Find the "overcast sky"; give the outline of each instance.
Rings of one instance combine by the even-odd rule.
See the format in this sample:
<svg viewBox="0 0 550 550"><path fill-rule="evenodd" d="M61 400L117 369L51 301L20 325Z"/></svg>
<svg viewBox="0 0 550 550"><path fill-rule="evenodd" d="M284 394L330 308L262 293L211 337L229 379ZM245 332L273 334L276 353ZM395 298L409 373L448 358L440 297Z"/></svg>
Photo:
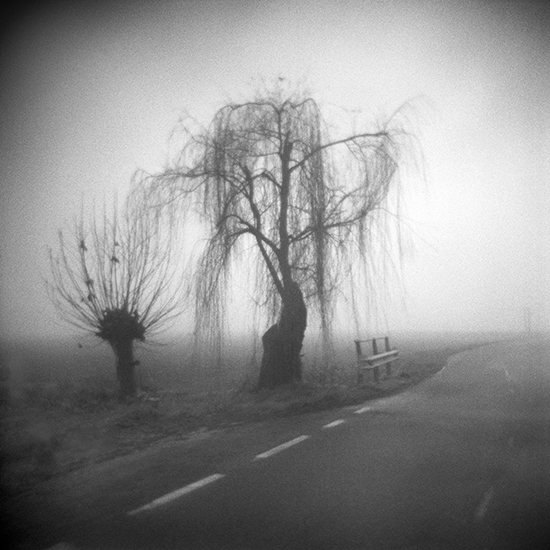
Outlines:
<svg viewBox="0 0 550 550"><path fill-rule="evenodd" d="M81 203L126 193L132 173L138 168L158 171L167 160L169 135L186 110L204 123L227 99L247 99L257 81L282 76L292 81L305 81L322 105L356 110L358 118L380 118L411 99L416 106L411 121L423 144L427 184L421 186L418 177L403 181L409 208L406 214L416 238L416 253L408 256L405 267L406 307L390 305L384 320L389 329L501 330L522 328L524 306L531 307L539 323L549 326L550 246L550 10L535 2L425 1L302 1L200 1L138 2L89 3L92 8L75 7L76 2L45 4L41 11L29 12L9 27L2 46L0 245L0 329L2 336L60 336L65 330L47 299L42 279L48 276L46 247L56 243L56 231L78 211Z"/></svg>

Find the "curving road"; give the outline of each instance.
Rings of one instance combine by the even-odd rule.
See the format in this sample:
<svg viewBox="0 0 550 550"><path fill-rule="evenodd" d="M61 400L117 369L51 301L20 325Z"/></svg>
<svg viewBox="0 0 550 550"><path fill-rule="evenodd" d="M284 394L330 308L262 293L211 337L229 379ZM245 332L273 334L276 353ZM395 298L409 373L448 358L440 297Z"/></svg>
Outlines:
<svg viewBox="0 0 550 550"><path fill-rule="evenodd" d="M49 520L36 525L27 547L46 547L62 540L79 548L113 548L174 549L178 548L299 549L367 548L372 549L525 549L550 548L550 342L534 339L490 345L453 356L439 375L402 394L354 407L240 427L183 444L175 442L153 448L132 458L113 461L94 472L78 473L57 490L57 498L42 516Z"/></svg>

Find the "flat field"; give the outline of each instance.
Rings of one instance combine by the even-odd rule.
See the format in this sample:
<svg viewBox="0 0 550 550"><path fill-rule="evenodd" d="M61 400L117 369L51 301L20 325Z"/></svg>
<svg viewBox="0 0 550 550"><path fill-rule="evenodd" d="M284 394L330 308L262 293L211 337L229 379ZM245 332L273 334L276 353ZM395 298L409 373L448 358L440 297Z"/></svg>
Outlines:
<svg viewBox="0 0 550 550"><path fill-rule="evenodd" d="M367 375L362 386L358 388L354 337L344 336L336 338L331 350L307 341L304 347L304 382L272 391L253 391L261 357L257 339L234 341L212 354L196 353L189 338L160 345L137 347L139 397L130 405L119 405L116 400L114 357L109 347L94 339L18 343L5 341L0 349L1 359L10 374L9 380L2 382L2 420L0 424L2 470L1 486L12 491L28 491L41 480L139 449L163 438L187 438L201 430L220 429L277 416L297 414L358 403L405 389L440 370L449 356L462 350L492 342L513 339L518 334L486 333L404 333L391 335L391 346L398 349L400 358L389 376L383 375L377 384Z"/></svg>

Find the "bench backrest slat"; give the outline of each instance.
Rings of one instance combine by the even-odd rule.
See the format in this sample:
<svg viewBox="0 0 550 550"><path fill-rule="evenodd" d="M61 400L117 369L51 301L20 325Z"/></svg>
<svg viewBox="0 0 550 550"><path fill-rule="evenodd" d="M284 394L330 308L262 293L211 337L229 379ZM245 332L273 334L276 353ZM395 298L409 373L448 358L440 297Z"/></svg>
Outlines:
<svg viewBox="0 0 550 550"><path fill-rule="evenodd" d="M357 355L358 379L358 383L362 385L363 379L363 373L364 369L373 370L375 383L379 381L379 367L385 365L388 377L391 372L391 364L399 358L399 353L397 349L391 349L388 335L384 337L374 338L362 340L355 340L356 351ZM364 342L372 342L373 355L368 356L362 354L361 344ZM380 353L379 352L377 340L383 340L384 340L385 351Z"/></svg>
<svg viewBox="0 0 550 550"><path fill-rule="evenodd" d="M398 350L394 349L392 350L390 346L389 337L381 337L362 340L355 340L358 365L359 368L371 368L381 364L389 363L397 359L398 359ZM360 344L365 342L372 342L373 354L369 356L364 355ZM385 352L379 352L377 340L384 340Z"/></svg>

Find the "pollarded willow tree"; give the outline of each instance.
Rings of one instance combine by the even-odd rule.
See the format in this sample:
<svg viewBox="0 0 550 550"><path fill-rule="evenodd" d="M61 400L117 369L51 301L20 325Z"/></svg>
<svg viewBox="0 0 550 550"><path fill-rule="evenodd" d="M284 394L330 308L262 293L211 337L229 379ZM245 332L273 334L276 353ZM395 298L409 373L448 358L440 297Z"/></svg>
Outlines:
<svg viewBox="0 0 550 550"><path fill-rule="evenodd" d="M137 203L128 205L120 216L115 205L109 215L104 207L102 216L93 215L87 220L82 212L66 240L64 231L60 230L57 250L49 249L51 279L46 283L49 296L65 320L82 330L95 335L108 343L115 354L119 401L136 396L134 342L142 341L168 326L182 310L184 304L180 273L176 276L171 241L148 210L141 209Z"/></svg>
<svg viewBox="0 0 550 550"><path fill-rule="evenodd" d="M332 138L315 99L301 94L286 94L278 87L260 94L252 101L227 105L217 111L209 127L196 133L184 127L184 143L175 163L162 173L141 180L157 205L188 206L194 202L209 231L207 243L198 266L195 292L198 329L212 327L219 322L229 273L235 269L255 270L255 301L278 313L277 320L262 336L263 354L258 387L270 388L302 378L301 351L307 324L308 304L319 314L324 336L329 335L336 290L349 271L369 262L376 213L386 209L389 194L397 180L400 156L407 134L391 120L372 131L357 132L343 137Z"/></svg>

